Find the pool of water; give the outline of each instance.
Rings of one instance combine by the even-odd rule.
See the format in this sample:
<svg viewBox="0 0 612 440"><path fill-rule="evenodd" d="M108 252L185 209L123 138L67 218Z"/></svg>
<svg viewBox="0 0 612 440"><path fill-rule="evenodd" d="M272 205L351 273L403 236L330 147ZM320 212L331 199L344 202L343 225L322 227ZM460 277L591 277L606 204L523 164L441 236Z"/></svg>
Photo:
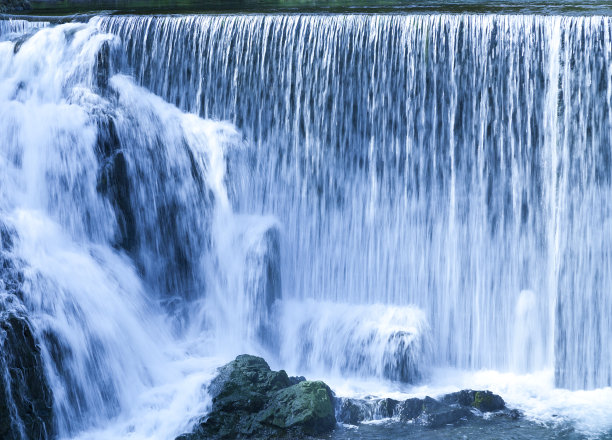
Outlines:
<svg viewBox="0 0 612 440"><path fill-rule="evenodd" d="M492 440L496 439L513 440L526 440L530 439L547 440L578 440L589 438L575 432L572 428L565 425L553 426L544 426L524 420L513 420L494 416L489 419L477 419L455 426L449 426L433 429L390 421L371 424L363 424L357 427L346 425L339 426L328 438L332 440L371 440L396 439L443 440L452 439L469 439ZM612 435L598 437L604 439L611 439Z"/></svg>

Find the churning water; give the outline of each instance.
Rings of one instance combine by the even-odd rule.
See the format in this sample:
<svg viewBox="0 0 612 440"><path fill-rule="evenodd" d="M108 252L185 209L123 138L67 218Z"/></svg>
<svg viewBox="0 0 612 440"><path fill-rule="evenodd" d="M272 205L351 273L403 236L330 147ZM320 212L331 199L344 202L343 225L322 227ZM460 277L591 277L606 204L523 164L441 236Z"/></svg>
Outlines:
<svg viewBox="0 0 612 440"><path fill-rule="evenodd" d="M213 376L214 366L243 351L263 354L275 365L302 374L326 375L337 394L433 394L468 386L493 389L532 418L547 421L559 415L590 435L612 430L612 20L607 17L563 17L476 15L218 15L171 17L98 17L85 24L50 25L0 20L0 219L16 238L10 256L24 269L23 300L42 346L61 437L167 439L189 429L190 419L204 412L209 402L199 387Z"/></svg>

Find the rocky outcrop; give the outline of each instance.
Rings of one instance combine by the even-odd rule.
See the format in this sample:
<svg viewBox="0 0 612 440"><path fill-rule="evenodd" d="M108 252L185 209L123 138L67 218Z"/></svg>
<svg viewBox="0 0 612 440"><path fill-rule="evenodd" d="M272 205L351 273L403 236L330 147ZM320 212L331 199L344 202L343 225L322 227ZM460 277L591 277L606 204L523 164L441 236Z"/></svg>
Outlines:
<svg viewBox="0 0 612 440"><path fill-rule="evenodd" d="M428 396L422 399L418 398L412 398L401 402L393 399L338 399L337 408L338 420L343 423L356 425L364 421L378 419L394 417L401 422L412 422L424 427L436 428L465 421L477 415L487 412L501 411L506 409L505 403L501 397L489 391L462 390L458 392L445 395L437 400ZM508 411L508 416L515 418L515 412Z"/></svg>
<svg viewBox="0 0 612 440"><path fill-rule="evenodd" d="M272 438L290 438L323 434L332 430L336 424L333 394L327 385L319 381L292 381L284 370L273 372L263 358L247 355L240 355L233 361L219 369L219 374L211 383L209 390L213 402L211 412L196 424L192 433L182 435L176 440L189 440L251 438L263 439Z"/></svg>

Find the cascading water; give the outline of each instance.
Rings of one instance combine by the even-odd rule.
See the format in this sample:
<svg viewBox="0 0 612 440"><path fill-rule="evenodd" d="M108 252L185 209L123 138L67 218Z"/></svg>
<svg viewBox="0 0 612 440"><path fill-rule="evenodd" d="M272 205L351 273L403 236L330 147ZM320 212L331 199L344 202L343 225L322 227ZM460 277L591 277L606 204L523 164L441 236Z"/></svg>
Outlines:
<svg viewBox="0 0 612 440"><path fill-rule="evenodd" d="M592 389L612 386L612 294L609 217L611 172L612 19L605 17L550 17L487 15L217 15L176 17L96 17L86 24L57 24L0 20L0 230L11 239L0 255L9 264L14 282L2 284L0 312L28 313L52 394L54 419L49 436L89 438L170 438L188 430L193 417L203 414L209 401L199 387L210 378L216 362L246 350L261 354L296 373L326 373L376 381L380 388L425 380L447 386L433 370L452 368L457 386L463 370L491 370L528 378L554 370L554 384L563 389ZM554 412L572 412L558 405L559 396L582 396L568 390L537 389ZM580 412L586 431L612 428L609 415L592 420ZM611 396L607 387L583 396L599 406ZM15 430L25 439L21 420ZM524 408L538 412L538 402Z"/></svg>
<svg viewBox="0 0 612 440"><path fill-rule="evenodd" d="M3 312L14 313L5 304L16 304L15 311L25 309L41 347L47 379L53 392L54 420L40 438L72 436L86 429L100 427L135 408L135 397L156 386L185 375L171 362L177 357L173 335L190 314L180 302L206 298L205 275L217 261L210 250L215 244L211 235L215 208L224 213L224 149L240 145L240 138L233 126L184 114L120 75L110 76L117 39L89 24L67 24L39 31L25 41L0 43L0 114L2 186L0 190L0 212L12 245L2 252L21 281L16 286L3 284ZM189 399L175 395L193 408L182 408L182 423L153 432L164 439L188 429L188 418L203 412L196 383ZM29 439L22 422L6 436ZM212 307L201 307L210 314Z"/></svg>

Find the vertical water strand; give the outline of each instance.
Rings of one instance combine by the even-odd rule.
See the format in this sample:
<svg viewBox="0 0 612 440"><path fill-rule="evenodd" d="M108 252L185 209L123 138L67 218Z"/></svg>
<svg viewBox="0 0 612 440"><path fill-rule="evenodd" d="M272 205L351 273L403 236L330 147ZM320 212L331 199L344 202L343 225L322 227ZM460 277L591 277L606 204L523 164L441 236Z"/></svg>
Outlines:
<svg viewBox="0 0 612 440"><path fill-rule="evenodd" d="M16 19L2 19L0 22L0 41L10 37L11 35L15 36L19 36L27 32L33 31L49 25L49 23L44 21L35 21Z"/></svg>
<svg viewBox="0 0 612 440"><path fill-rule="evenodd" d="M562 42L562 19L557 18L552 24L546 28L548 32L547 39L550 43L548 62L547 92L544 127L546 137L544 141L548 148L544 148L542 160L545 165L550 160L550 165L546 167L549 174L546 178L548 182L547 208L544 213L550 223L548 234L548 253L549 257L548 278L549 291L547 295L543 292L538 292L543 298L544 307L538 307L543 313L538 314L543 318L547 317L550 322L547 327L546 341L552 341L554 333L554 317L550 311L554 310L556 301L555 287L557 267L555 263L559 252L560 192L562 181L563 172L560 154L562 145L559 139L559 112L558 103L559 99L560 65L560 46ZM552 342L548 342L548 346L553 346ZM546 359L552 361L553 357Z"/></svg>

